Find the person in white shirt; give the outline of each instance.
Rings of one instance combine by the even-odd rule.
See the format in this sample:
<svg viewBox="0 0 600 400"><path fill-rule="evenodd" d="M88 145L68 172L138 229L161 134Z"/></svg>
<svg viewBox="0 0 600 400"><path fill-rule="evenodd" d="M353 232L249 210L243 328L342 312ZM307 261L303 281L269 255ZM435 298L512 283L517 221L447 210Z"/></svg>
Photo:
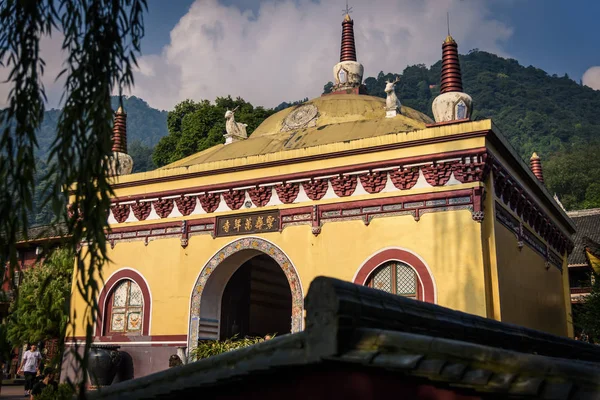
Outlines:
<svg viewBox="0 0 600 400"><path fill-rule="evenodd" d="M18 373L19 375L23 371L25 378L25 394L29 395L33 386L36 376L39 370L41 359L42 357L35 344L32 344L29 350L24 353L21 364L19 368Z"/></svg>

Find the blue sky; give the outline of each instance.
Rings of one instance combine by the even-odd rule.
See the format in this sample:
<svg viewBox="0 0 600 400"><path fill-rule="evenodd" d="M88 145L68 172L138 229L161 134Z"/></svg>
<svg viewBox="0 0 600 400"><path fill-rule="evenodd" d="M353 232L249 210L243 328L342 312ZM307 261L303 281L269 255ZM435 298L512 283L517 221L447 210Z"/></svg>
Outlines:
<svg viewBox="0 0 600 400"><path fill-rule="evenodd" d="M561 74L568 73L571 78L578 81L589 67L600 65L600 27L597 22L600 15L600 0L524 0L523 1L496 5L494 9L496 17L514 28L513 37L506 44L506 51L523 65L533 65L552 74Z"/></svg>

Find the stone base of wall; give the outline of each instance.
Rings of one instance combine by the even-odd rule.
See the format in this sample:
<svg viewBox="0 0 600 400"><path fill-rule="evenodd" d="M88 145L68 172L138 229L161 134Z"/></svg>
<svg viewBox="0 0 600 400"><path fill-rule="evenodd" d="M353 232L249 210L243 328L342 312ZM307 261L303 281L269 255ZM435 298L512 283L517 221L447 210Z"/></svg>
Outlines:
<svg viewBox="0 0 600 400"><path fill-rule="evenodd" d="M169 368L169 357L177 352L179 345L155 344L133 344L119 344L122 355L122 360L117 375L114 380L113 384L131 379L138 378L154 373L165 370ZM77 363L73 351L77 351L81 356L83 353L83 343L76 350L73 345L69 346L67 344L62 364L60 381L64 383L67 379L78 380Z"/></svg>

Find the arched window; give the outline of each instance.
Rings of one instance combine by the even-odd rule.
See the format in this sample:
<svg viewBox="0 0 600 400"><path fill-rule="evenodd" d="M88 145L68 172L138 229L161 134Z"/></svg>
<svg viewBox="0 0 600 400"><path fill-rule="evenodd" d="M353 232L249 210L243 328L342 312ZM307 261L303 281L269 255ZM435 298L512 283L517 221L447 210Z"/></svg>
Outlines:
<svg viewBox="0 0 600 400"><path fill-rule="evenodd" d="M99 313L96 322L95 336L98 338L103 337L102 341L116 341L123 340L122 336L149 336L152 311L152 298L147 282L140 273L130 268L124 268L114 272L108 279L101 291L98 299Z"/></svg>
<svg viewBox="0 0 600 400"><path fill-rule="evenodd" d="M131 280L127 279L119 282L113 291L112 291L107 304L110 318L108 320L107 333L119 333L123 334L128 333L141 333L143 324L143 313L144 304L142 291L138 284Z"/></svg>
<svg viewBox="0 0 600 400"><path fill-rule="evenodd" d="M406 264L398 261L389 261L376 269L369 277L367 281L367 286L394 294L416 299L418 298L418 279L416 273L413 268Z"/></svg>
<svg viewBox="0 0 600 400"><path fill-rule="evenodd" d="M399 248L385 248L373 254L359 267L353 280L354 284L365 285L378 289L431 303L436 303L436 288L434 279L423 259L411 251Z"/></svg>

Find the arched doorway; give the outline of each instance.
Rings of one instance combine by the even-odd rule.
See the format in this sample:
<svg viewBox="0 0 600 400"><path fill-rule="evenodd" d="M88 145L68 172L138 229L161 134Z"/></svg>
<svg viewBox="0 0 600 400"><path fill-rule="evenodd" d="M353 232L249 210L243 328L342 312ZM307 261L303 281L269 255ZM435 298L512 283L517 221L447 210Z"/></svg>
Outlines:
<svg viewBox="0 0 600 400"><path fill-rule="evenodd" d="M279 335L289 333L291 329L292 301L291 292L285 275L277 263L269 256L263 254L254 257L244 263L231 277L225 287L221 301L219 338L223 340L234 336L243 337L247 336L256 337L275 333Z"/></svg>
<svg viewBox="0 0 600 400"><path fill-rule="evenodd" d="M281 273L285 277L290 295L289 300L290 307L286 308L288 328L285 332L297 332L302 330L303 308L303 293L299 277L291 261L283 251L275 245L263 239L251 237L236 240L224 247L213 256L202 269L196 281L192 291L190 315L190 329L188 337L188 350L196 347L199 340L214 340L222 337L221 331L225 337L234 330L232 319L222 320L222 309L224 300L227 306L228 286L230 282L232 287L228 292L235 293L235 285L242 285L244 274L250 273L257 268L263 268L263 273L267 272L269 279L274 280L278 285L282 285ZM273 326L255 322L252 329L248 324L247 332L255 331L269 333ZM258 293L260 286L255 286L254 293ZM284 296L284 291L279 289L272 290L279 290L279 295ZM259 311L253 310L255 317L260 315ZM252 285L250 285L248 293L252 295ZM285 309L281 309L279 314L283 315ZM240 302L239 296L235 301ZM277 319L282 321L283 317Z"/></svg>

